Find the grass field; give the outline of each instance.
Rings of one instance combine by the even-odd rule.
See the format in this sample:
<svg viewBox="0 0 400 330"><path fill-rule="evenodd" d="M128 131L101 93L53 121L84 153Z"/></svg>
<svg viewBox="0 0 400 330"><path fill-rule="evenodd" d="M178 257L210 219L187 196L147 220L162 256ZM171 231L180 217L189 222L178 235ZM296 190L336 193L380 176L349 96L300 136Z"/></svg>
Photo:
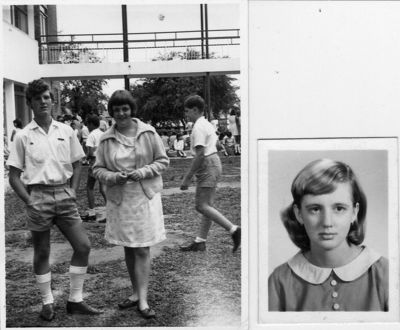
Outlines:
<svg viewBox="0 0 400 330"><path fill-rule="evenodd" d="M216 226L212 227L205 252L187 253L179 251L178 242L164 246L161 253L152 259L152 271L150 281L149 302L156 311L157 318L149 321L142 319L134 309L122 311L118 310L117 303L126 298L130 293L130 284L124 260L120 258L97 263L89 266L84 295L86 302L105 311L101 316L71 316L65 313L65 304L68 297L69 285L68 270L69 262L54 260L51 266L53 293L55 297L56 317L51 323L40 320L38 314L41 308L40 298L35 284L31 263L8 257L14 249L28 252L31 248L29 234L25 230L25 213L23 203L11 192L5 196L6 260L6 327L73 327L156 326L211 326L240 325L241 258L240 250L232 255L231 239L227 232ZM194 209L194 193L180 193L163 196L163 204L167 233L182 240L191 239L195 234L200 217ZM240 188L227 188L218 189L216 205L233 223L240 224ZM170 167L164 175L165 188L178 187L183 173L190 163L189 159L172 159ZM103 239L104 225L94 226L84 223L92 244L92 251L103 250L113 247ZM240 182L240 157L223 159L223 182ZM87 205L85 187L86 167L84 167L77 199L80 211L84 211ZM52 232L51 239L52 243L66 241L56 228ZM96 203L101 204L100 194L96 194Z"/></svg>

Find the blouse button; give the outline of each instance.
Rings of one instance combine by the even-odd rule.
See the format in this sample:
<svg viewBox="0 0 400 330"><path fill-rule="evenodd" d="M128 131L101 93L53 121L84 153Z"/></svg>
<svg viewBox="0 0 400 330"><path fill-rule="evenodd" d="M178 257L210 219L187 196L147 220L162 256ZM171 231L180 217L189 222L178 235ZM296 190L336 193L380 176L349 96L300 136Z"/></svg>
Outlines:
<svg viewBox="0 0 400 330"><path fill-rule="evenodd" d="M332 297L335 298L339 297L338 296L338 292L334 291L332 293Z"/></svg>
<svg viewBox="0 0 400 330"><path fill-rule="evenodd" d="M341 306L337 303L336 302L333 306L334 311L335 310L338 310L340 307Z"/></svg>
<svg viewBox="0 0 400 330"><path fill-rule="evenodd" d="M330 282L331 286L336 286L337 285L337 281L335 280L333 280Z"/></svg>

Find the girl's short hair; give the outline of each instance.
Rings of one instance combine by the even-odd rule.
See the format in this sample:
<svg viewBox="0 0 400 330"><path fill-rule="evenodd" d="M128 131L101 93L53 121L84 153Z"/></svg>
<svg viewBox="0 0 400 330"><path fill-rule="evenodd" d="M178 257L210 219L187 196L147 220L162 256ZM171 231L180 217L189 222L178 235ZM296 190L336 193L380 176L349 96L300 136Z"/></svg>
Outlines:
<svg viewBox="0 0 400 330"><path fill-rule="evenodd" d="M310 240L303 225L298 222L293 209L295 205L300 209L303 197L308 194L314 195L318 195L330 193L336 190L338 184L348 182L352 189L353 207L358 203L359 207L357 218L358 219L351 224L347 238L348 243L359 245L363 242L365 235L365 222L367 207L367 202L366 197L352 169L345 163L328 159L320 159L311 162L302 169L297 175L293 181L291 191L293 198L293 202L281 212L281 218L286 229L293 243L303 251L308 251L310 248Z"/></svg>
<svg viewBox="0 0 400 330"><path fill-rule="evenodd" d="M129 105L131 110L131 117L133 117L136 115L137 109L136 101L135 100L130 92L126 90L118 90L114 92L113 93L109 100L107 109L110 116L113 117L113 106Z"/></svg>

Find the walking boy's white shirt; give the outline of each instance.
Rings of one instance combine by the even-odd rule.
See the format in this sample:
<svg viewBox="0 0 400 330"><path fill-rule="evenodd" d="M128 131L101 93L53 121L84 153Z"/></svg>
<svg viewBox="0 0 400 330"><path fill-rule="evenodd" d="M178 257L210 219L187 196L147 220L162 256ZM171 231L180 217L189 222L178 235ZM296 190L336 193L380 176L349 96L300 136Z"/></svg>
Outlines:
<svg viewBox="0 0 400 330"><path fill-rule="evenodd" d="M399 100L396 95L400 80L400 68L397 60L400 55L400 37L396 32L400 27L400 4L392 2L343 2L249 1L249 91L250 95L249 110L249 160L250 164L249 219L258 219L258 226L250 226L250 254L261 254L258 260L250 259L249 291L250 295L250 328L259 329L333 329L341 327L360 329L395 329L399 327L398 312L398 287L393 287L392 313L383 315L387 320L378 320L383 314L369 313L370 322L376 321L381 323L356 323L361 314L348 313L340 315L339 324L327 323L332 313L324 320L319 313L297 313L285 316L298 324L282 324L285 312L274 316L281 321L261 320L262 313L267 317L266 306L259 303L268 292L259 286L260 281L267 280L267 273L260 273L260 260L267 258L266 251L262 251L257 244L267 237L259 235L261 222L269 223L267 216L266 194L261 200L260 166L263 161L257 141L263 138L270 139L361 137L398 137L400 132L398 121ZM389 251L398 251L398 233L390 230ZM390 271L398 269L398 258L390 258ZM389 186L398 185L397 169ZM391 286L399 277L391 276ZM394 199L391 205L398 207L398 200ZM385 322L392 317L395 323ZM394 169L398 168L395 157ZM307 324L303 323L306 314ZM285 175L284 167L281 174Z"/></svg>

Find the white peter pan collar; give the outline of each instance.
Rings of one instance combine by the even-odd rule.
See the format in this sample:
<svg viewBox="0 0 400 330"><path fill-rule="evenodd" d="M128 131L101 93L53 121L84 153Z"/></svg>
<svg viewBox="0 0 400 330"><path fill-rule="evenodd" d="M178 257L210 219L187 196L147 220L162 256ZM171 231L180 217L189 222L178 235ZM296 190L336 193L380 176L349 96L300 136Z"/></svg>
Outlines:
<svg viewBox="0 0 400 330"><path fill-rule="evenodd" d="M332 271L343 281L353 281L365 273L369 268L373 264L382 256L380 254L366 247L364 247L360 254L353 260L349 263L343 266L335 268L323 268L313 265L306 259L301 251L291 258L287 263L294 273L306 281L313 284L320 284L326 281L329 277Z"/></svg>

